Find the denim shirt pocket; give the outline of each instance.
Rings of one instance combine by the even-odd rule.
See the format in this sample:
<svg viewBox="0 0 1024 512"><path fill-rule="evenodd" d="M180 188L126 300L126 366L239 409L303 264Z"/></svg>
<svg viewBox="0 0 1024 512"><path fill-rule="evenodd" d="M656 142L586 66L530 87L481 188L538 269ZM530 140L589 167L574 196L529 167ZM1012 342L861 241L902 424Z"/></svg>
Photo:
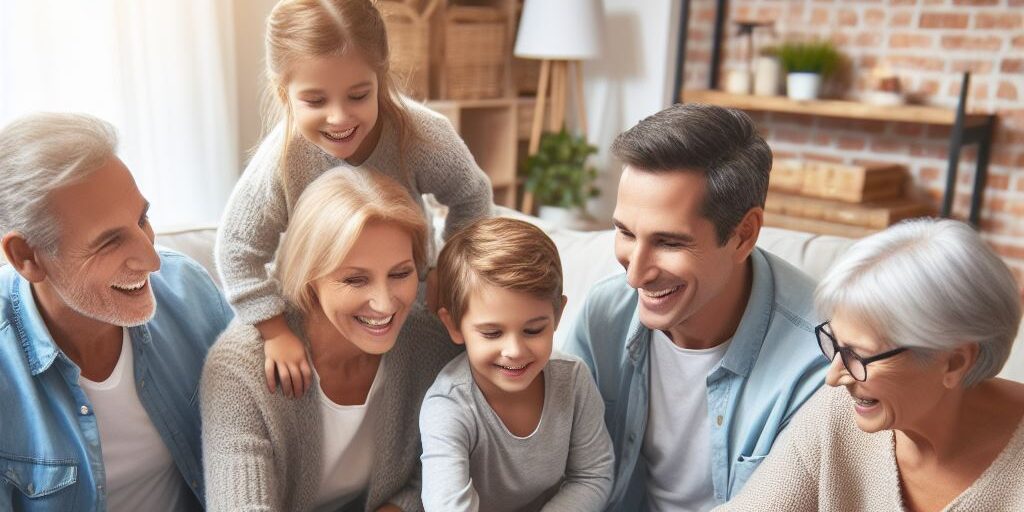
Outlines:
<svg viewBox="0 0 1024 512"><path fill-rule="evenodd" d="M752 456L741 456L738 457L733 466L733 475L729 495L730 499L736 496L752 475L766 457L766 455Z"/></svg>
<svg viewBox="0 0 1024 512"><path fill-rule="evenodd" d="M31 458L0 453L0 479L17 489L27 498L42 508L39 510L66 510L70 504L63 497L71 498L68 494L56 494L62 490L71 486L77 482L77 464L70 460L51 460Z"/></svg>

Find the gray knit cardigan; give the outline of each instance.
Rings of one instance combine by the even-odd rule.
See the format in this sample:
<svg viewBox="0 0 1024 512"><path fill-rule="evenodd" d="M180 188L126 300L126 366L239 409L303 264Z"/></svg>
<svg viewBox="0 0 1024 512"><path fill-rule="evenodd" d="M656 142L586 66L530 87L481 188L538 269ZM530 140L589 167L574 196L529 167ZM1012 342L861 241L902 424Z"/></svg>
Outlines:
<svg viewBox="0 0 1024 512"><path fill-rule="evenodd" d="M313 507L321 474L321 421L316 392L308 392L298 399L284 397L279 388L273 395L266 391L263 342L256 328L235 319L210 351L204 367L201 385L202 436L207 510L214 512L233 510L260 511L305 511ZM369 412L380 427L375 433L375 450L369 485L361 499L345 510L374 510L388 502L398 505L404 512L421 511L419 457L421 452L418 417L423 396L443 366L460 351L451 341L441 323L417 302L405 323L394 348L383 356L388 370ZM290 310L286 316L296 333L305 341L299 316Z"/></svg>
<svg viewBox="0 0 1024 512"><path fill-rule="evenodd" d="M290 146L286 164L289 181L284 183L278 170L284 135L283 125L278 125L262 142L236 185L228 202L217 233L215 258L227 298L240 319L253 325L282 313L286 307L278 283L268 271L267 264L271 262L289 222L291 204L307 186L326 171L338 166L354 168L345 161L335 158L300 136L296 136ZM422 194L433 194L440 203L448 206L444 235L444 239L474 221L491 215L492 193L489 179L479 167L463 141L447 119L417 103L408 100L407 109L411 119L410 131L418 137L404 150L400 147L396 127L382 114L382 133L377 146L361 166L389 176L406 187L415 201L423 207Z"/></svg>

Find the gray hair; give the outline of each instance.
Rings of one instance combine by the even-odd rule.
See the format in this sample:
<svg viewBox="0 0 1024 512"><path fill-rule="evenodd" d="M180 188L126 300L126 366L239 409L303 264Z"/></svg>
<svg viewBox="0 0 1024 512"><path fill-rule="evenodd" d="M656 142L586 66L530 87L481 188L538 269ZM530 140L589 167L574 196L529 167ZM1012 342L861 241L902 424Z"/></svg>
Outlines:
<svg viewBox="0 0 1024 512"><path fill-rule="evenodd" d="M618 136L612 146L612 154L625 164L649 172L701 172L705 175L706 189L701 214L714 224L719 244L724 245L732 235L733 231L750 209L764 206L767 194L769 175L772 165L772 154L768 145L758 133L752 120L743 111L702 104L676 104L642 120L635 126Z"/></svg>
<svg viewBox="0 0 1024 512"><path fill-rule="evenodd" d="M51 251L55 250L59 237L59 226L50 218L47 199L51 192L81 180L116 154L117 134L113 125L91 115L74 113L38 113L19 118L0 130L0 236L13 231L19 231L32 247Z"/></svg>
<svg viewBox="0 0 1024 512"><path fill-rule="evenodd" d="M1015 279L1006 265L984 242L974 229L958 220L914 219L897 225L857 242L828 272L816 290L815 306L828 319L838 310L854 316L884 341L896 347L921 348L928 350L947 350L971 343L979 345L977 360L965 376L962 386L969 387L998 374L1007 360L1021 320L1021 302Z"/></svg>

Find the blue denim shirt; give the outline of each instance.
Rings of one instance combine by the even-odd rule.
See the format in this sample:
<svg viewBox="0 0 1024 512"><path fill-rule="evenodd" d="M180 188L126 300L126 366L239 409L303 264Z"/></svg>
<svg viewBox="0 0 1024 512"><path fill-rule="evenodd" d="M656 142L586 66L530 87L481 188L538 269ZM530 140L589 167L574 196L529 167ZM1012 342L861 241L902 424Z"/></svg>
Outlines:
<svg viewBox="0 0 1024 512"><path fill-rule="evenodd" d="M36 306L30 284L8 265L0 269L0 416L0 511L27 510L39 511L106 510L105 476L97 421L88 398L79 385L80 369L56 346ZM201 463L200 418L197 395L202 366L208 349L233 316L230 309L203 268L182 254L160 250L161 269L150 277L157 305L155 317L147 324L129 329L135 365L134 374L138 396L183 477L201 504L204 494Z"/></svg>
<svg viewBox="0 0 1024 512"><path fill-rule="evenodd" d="M827 364L816 345L813 329L816 323L812 300L815 283L810 277L779 258L758 248L751 253L753 275L751 292L743 317L722 360L707 376L707 402L711 435L711 465L715 499L720 503L736 495L771 448L774 441L801 405L822 385ZM645 476L647 469L641 451L648 415L651 330L639 323L637 291L627 284L624 273L604 279L593 287L563 349L582 358L589 366L605 401L605 420L615 448L616 475L608 509L633 512L645 508L646 493ZM680 464L707 462L680 460Z"/></svg>

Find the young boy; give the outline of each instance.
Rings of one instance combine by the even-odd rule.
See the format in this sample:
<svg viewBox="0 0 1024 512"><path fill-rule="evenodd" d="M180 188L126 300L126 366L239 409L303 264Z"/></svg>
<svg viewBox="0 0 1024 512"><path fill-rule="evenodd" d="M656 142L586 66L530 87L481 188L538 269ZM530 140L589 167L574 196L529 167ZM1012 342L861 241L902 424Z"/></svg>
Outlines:
<svg viewBox="0 0 1024 512"><path fill-rule="evenodd" d="M602 511L612 486L613 470L612 445L604 423L603 403L585 363L568 356L552 352L553 335L566 300L562 292L562 272L556 246L541 230L528 223L501 217L478 221L451 237L438 258L439 315L454 341L467 349L442 370L423 401L420 417L424 507L428 511L478 511L533 510Z"/></svg>

